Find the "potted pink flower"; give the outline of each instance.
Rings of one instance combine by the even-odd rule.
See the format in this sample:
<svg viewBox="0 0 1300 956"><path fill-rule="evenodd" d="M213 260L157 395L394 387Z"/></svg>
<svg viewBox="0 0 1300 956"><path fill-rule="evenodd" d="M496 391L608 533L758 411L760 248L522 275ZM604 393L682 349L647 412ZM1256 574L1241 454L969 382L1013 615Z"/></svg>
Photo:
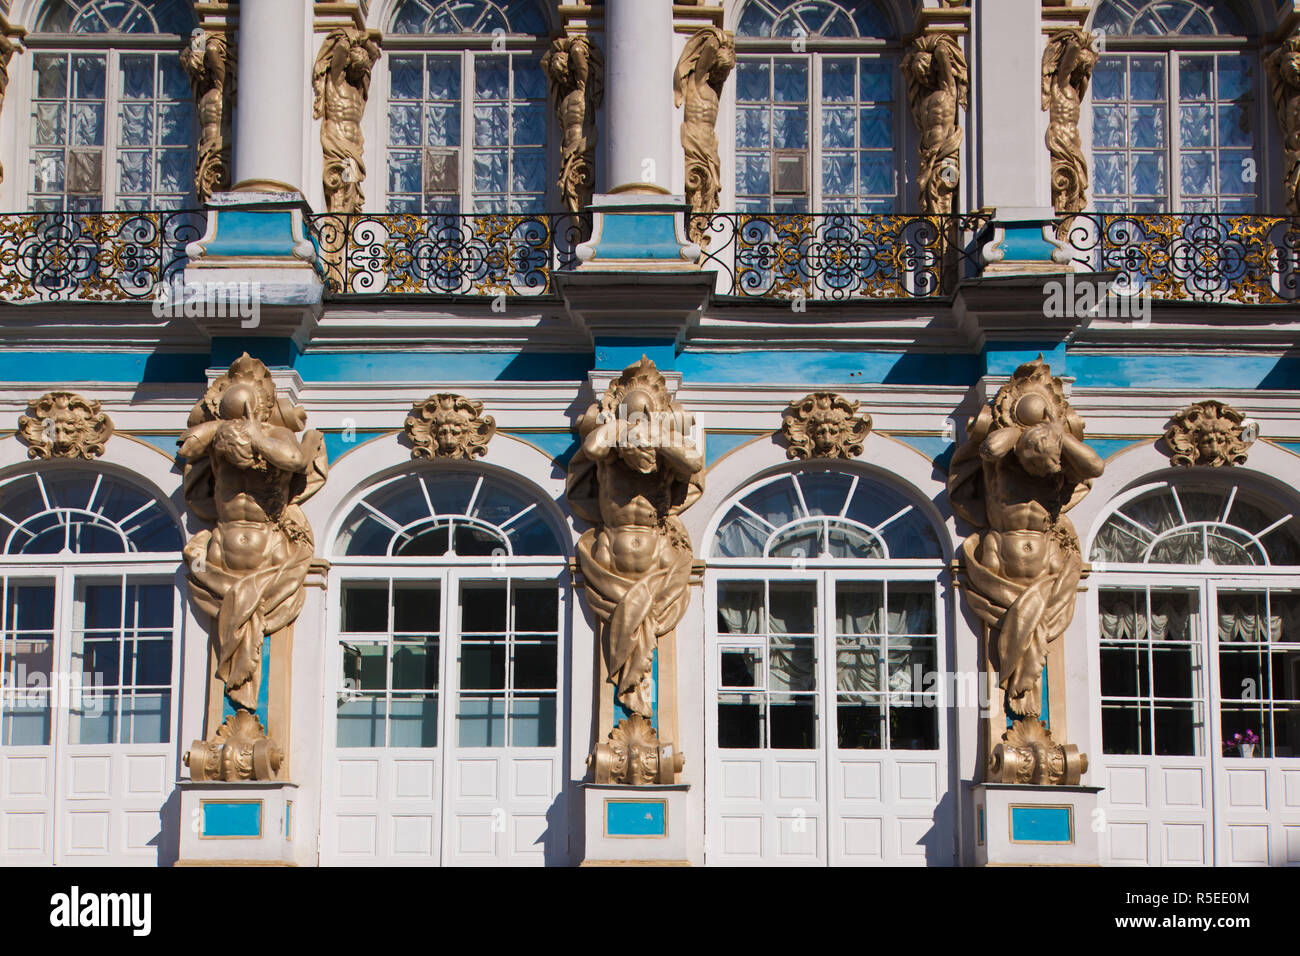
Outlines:
<svg viewBox="0 0 1300 956"><path fill-rule="evenodd" d="M1256 747L1261 740L1250 728L1243 733L1236 733L1223 743L1225 754L1230 756L1235 754L1245 758L1253 757Z"/></svg>

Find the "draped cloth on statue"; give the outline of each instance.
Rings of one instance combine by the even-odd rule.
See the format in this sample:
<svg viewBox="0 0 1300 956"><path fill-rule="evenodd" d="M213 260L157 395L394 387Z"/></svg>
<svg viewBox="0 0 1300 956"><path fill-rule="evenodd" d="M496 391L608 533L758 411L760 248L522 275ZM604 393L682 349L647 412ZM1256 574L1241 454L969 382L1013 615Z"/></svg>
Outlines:
<svg viewBox="0 0 1300 956"><path fill-rule="evenodd" d="M201 530L187 545L184 554L190 565L189 589L196 606L216 619L218 663L214 674L226 684L227 695L234 704L256 711L261 679L263 635L272 635L295 620L300 612L307 594L303 586L315 549L306 519L298 506L287 506L279 523L232 522L213 531ZM265 562L253 568L229 567L223 540L229 535L260 542Z"/></svg>
<svg viewBox="0 0 1300 956"><path fill-rule="evenodd" d="M1031 583L1009 579L979 560L979 549L983 534L972 534L963 543L964 569L968 577L963 583L968 605L997 635L996 641L990 641L989 648L998 657L992 663L997 667L1009 710L1018 715L1037 716L1041 714L1040 679L1047 656L1048 644L1068 628L1073 618L1076 601L1076 589L1082 575L1082 560L1078 549L1063 545L1058 536L1063 529L1049 536L1049 546L1055 552L1049 560L1060 569L1054 574L1039 578Z"/></svg>
<svg viewBox="0 0 1300 956"><path fill-rule="evenodd" d="M608 548L611 531L603 527L584 532L577 547L587 600L605 632L604 646L608 673L616 684L618 697L629 711L650 718L653 706L649 683L658 638L673 631L684 614L689 598L689 581L693 557L690 545L682 546L687 534L679 519L668 518L665 527L655 529L655 569L645 575L623 575L594 558L594 552L603 545Z"/></svg>

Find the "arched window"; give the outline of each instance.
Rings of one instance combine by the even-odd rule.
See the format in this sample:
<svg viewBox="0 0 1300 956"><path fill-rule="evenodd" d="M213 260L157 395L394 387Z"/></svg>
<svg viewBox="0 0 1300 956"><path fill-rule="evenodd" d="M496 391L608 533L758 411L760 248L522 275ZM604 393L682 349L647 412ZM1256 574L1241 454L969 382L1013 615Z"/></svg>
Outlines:
<svg viewBox="0 0 1300 956"><path fill-rule="evenodd" d="M539 64L548 31L547 19L536 0L404 0L396 8L387 32L388 108L386 134L387 212L542 212L546 207L549 182L546 145L548 125L546 78Z"/></svg>
<svg viewBox="0 0 1300 956"><path fill-rule="evenodd" d="M869 472L808 463L755 481L727 502L708 542L706 668L712 699L706 721L710 767L705 776L711 828L727 835L720 860L905 861L918 835L894 815L893 799L934 805L946 779L939 674L943 671L945 618L938 580L945 570L939 534L918 500ZM889 838L869 837L857 821L872 815ZM805 824L792 828L782 799L796 800ZM821 778L828 779L829 799L818 786L801 793L794 782ZM885 797L871 780L898 781L897 797ZM924 793L910 790L906 780L925 780ZM789 796L749 799L770 790Z"/></svg>
<svg viewBox="0 0 1300 956"><path fill-rule="evenodd" d="M171 513L148 492L103 470L77 466L44 468L18 475L0 484L0 746L47 746L60 740L71 745L168 743L173 725L173 667L178 605L174 576L181 559L182 533ZM59 700L57 674L71 675L77 692Z"/></svg>
<svg viewBox="0 0 1300 956"><path fill-rule="evenodd" d="M49 0L24 43L32 49L31 119L29 137L28 201L30 209L79 211L173 209L193 204L195 121L191 90L177 51L197 24L191 3L177 0Z"/></svg>
<svg viewBox="0 0 1300 956"><path fill-rule="evenodd" d="M488 467L439 461L417 466L368 488L348 511L330 547L330 680L335 690L326 728L331 779L342 782L325 796L322 856L327 861L540 862L548 808L561 787L563 750L560 728L565 708L564 650L568 633L570 581L558 510L533 487ZM412 781L411 787L364 788L360 781L377 771L382 779ZM500 833L496 819L510 820L511 834Z"/></svg>
<svg viewBox="0 0 1300 956"><path fill-rule="evenodd" d="M1105 52L1095 68L1091 87L1094 206L1101 212L1256 212L1259 199L1259 154L1267 96L1249 21L1235 5L1225 0L1101 0L1092 24L1105 35Z"/></svg>
<svg viewBox="0 0 1300 956"><path fill-rule="evenodd" d="M892 213L900 207L900 146L903 119L896 30L887 13L873 0L744 0L737 22L736 113L736 204L739 211ZM792 37L800 41L792 53Z"/></svg>
<svg viewBox="0 0 1300 956"><path fill-rule="evenodd" d="M1222 479L1217 480L1162 482L1140 488L1126 496L1101 526L1090 550L1098 585L1103 751L1108 754L1203 756L1237 734L1257 736L1262 757L1300 757L1300 517L1274 497Z"/></svg>

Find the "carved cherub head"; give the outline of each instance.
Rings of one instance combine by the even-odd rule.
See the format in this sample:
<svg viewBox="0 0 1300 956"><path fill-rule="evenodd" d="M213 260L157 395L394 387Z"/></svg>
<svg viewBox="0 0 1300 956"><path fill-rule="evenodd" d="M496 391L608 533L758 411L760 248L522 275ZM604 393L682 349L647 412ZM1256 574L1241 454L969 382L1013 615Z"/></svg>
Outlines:
<svg viewBox="0 0 1300 956"><path fill-rule="evenodd" d="M871 416L859 413L860 402L852 402L840 395L828 392L816 392L791 405L783 417L782 433L788 445L787 456L792 459L825 458L853 458L862 454L864 442L871 429Z"/></svg>
<svg viewBox="0 0 1300 956"><path fill-rule="evenodd" d="M1178 466L1201 465L1215 467L1245 463L1250 443L1245 436L1245 414L1221 402L1208 400L1196 403L1180 411L1173 417L1165 435L1165 441L1171 452L1171 463Z"/></svg>
<svg viewBox="0 0 1300 956"><path fill-rule="evenodd" d="M488 443L496 431L495 420L490 416L483 416L483 403L450 393L440 393L416 404L405 422L405 431L413 446L412 458L472 458L485 455Z"/></svg>
<svg viewBox="0 0 1300 956"><path fill-rule="evenodd" d="M18 435L29 445L29 457L35 459L60 458L79 458L90 459L104 453L106 443L113 432L113 424L106 414L102 413L100 401L88 401L76 393L64 392L49 392L28 404L27 414L19 417Z"/></svg>

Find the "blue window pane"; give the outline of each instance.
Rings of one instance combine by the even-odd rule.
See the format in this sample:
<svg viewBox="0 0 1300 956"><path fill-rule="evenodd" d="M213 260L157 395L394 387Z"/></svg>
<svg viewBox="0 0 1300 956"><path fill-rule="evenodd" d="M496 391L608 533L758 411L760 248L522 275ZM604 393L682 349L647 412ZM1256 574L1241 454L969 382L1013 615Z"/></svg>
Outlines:
<svg viewBox="0 0 1300 956"><path fill-rule="evenodd" d="M897 34L887 14L876 2L869 2L863 1L851 5L859 36L866 38L889 39L895 39Z"/></svg>
<svg viewBox="0 0 1300 956"><path fill-rule="evenodd" d="M27 631L45 631L53 628L54 598L54 587L35 585L11 585L8 590L9 596L9 606L7 615L8 625L12 629Z"/></svg>
<svg viewBox="0 0 1300 956"><path fill-rule="evenodd" d="M1224 147L1248 147L1253 145L1252 111L1235 104L1221 104L1218 108L1219 132L1219 146Z"/></svg>
<svg viewBox="0 0 1300 956"><path fill-rule="evenodd" d="M1127 108L1122 106L1113 107L1095 107L1093 114L1093 148L1122 148L1126 145L1127 115Z"/></svg>
<svg viewBox="0 0 1300 956"><path fill-rule="evenodd" d="M871 107L861 110L861 146L866 147L880 148L894 146L894 120L892 107Z"/></svg>
<svg viewBox="0 0 1300 956"><path fill-rule="evenodd" d="M860 97L863 102L884 102L892 103L894 99L894 74L897 67L896 62L885 60L863 58L860 65L861 87Z"/></svg>
<svg viewBox="0 0 1300 956"><path fill-rule="evenodd" d="M392 699L390 716L391 726L389 747L437 747L437 695L413 696Z"/></svg>
<svg viewBox="0 0 1300 956"><path fill-rule="evenodd" d="M388 64L390 81L390 99L397 100L420 99L423 83L423 71L420 57L397 56L392 58Z"/></svg>
<svg viewBox="0 0 1300 956"><path fill-rule="evenodd" d="M476 151L474 155L474 191L479 192L506 193L506 153L502 151Z"/></svg>
<svg viewBox="0 0 1300 956"><path fill-rule="evenodd" d="M827 103L852 101L855 97L856 62L852 59L835 58L823 61L822 88L822 100Z"/></svg>
<svg viewBox="0 0 1300 956"><path fill-rule="evenodd" d="M105 95L105 57L101 55L77 55L74 59L71 96L76 99L103 99ZM142 57L132 58L135 64L144 69L152 70L152 57Z"/></svg>
<svg viewBox="0 0 1300 956"><path fill-rule="evenodd" d="M510 721L511 746L519 747L553 747L556 743L556 700L554 695L540 695L536 697L515 697L512 703Z"/></svg>
<svg viewBox="0 0 1300 956"><path fill-rule="evenodd" d="M1130 62L1130 98L1136 101L1165 101L1165 87L1164 76L1165 64L1163 59L1132 58Z"/></svg>
<svg viewBox="0 0 1300 956"><path fill-rule="evenodd" d="M70 713L69 744L106 744L115 743L119 701L117 694L110 691L100 694L82 694L79 701L74 700Z"/></svg>
<svg viewBox="0 0 1300 956"><path fill-rule="evenodd" d="M1215 180L1214 155L1206 151L1198 153L1184 153L1181 158L1181 190L1184 195L1211 195L1214 191Z"/></svg>
<svg viewBox="0 0 1300 956"><path fill-rule="evenodd" d="M770 119L768 107L739 107L737 111L736 128L736 149L769 147L771 142Z"/></svg>
<svg viewBox="0 0 1300 956"><path fill-rule="evenodd" d="M1186 147L1209 147L1213 146L1212 122L1213 112L1210 106L1193 105L1180 107L1180 143Z"/></svg>
<svg viewBox="0 0 1300 956"><path fill-rule="evenodd" d="M770 35L775 19L771 13L759 2L750 2L745 9L740 18L736 31L738 36L749 37L764 37Z"/></svg>
<svg viewBox="0 0 1300 956"><path fill-rule="evenodd" d="M119 95L125 99L151 98L154 94L154 59L152 55L123 55L120 62Z"/></svg>
<svg viewBox="0 0 1300 956"><path fill-rule="evenodd" d="M541 145L545 143L546 109L544 104L517 105L512 111L513 131L513 145Z"/></svg>
<svg viewBox="0 0 1300 956"><path fill-rule="evenodd" d="M828 107L823 109L821 126L822 134L822 146L829 148L853 148L856 144L856 111L852 108L832 108Z"/></svg>
<svg viewBox="0 0 1300 956"><path fill-rule="evenodd" d="M389 144L397 146L421 146L422 133L420 120L421 112L419 104L406 105L393 104L389 105Z"/></svg>
<svg viewBox="0 0 1300 956"><path fill-rule="evenodd" d="M419 152L390 152L388 159L388 187L390 192L421 192L421 169Z"/></svg>
<svg viewBox="0 0 1300 956"><path fill-rule="evenodd" d="M1219 153L1219 188L1222 193L1254 195L1256 190L1256 183L1247 181L1247 171L1252 165L1252 155L1249 151L1225 150Z"/></svg>
<svg viewBox="0 0 1300 956"><path fill-rule="evenodd" d="M1213 58L1206 56L1180 56L1179 61L1179 71L1180 99L1184 101L1195 100L1207 100L1213 98Z"/></svg>
<svg viewBox="0 0 1300 956"><path fill-rule="evenodd" d="M483 56L475 58L475 94L478 99L490 99L505 100L509 94L509 58L505 56Z"/></svg>
<svg viewBox="0 0 1300 956"><path fill-rule="evenodd" d="M426 107L425 118L426 145L445 147L458 147L460 143L460 104L449 104L447 105L430 105Z"/></svg>
<svg viewBox="0 0 1300 956"><path fill-rule="evenodd" d="M538 7L537 0L513 0L506 9L506 13L512 32L536 35L544 35L548 29L546 20Z"/></svg>
<svg viewBox="0 0 1300 956"><path fill-rule="evenodd" d="M886 153L864 152L861 159L861 193L869 195L891 195L895 194L894 179L894 168L892 155Z"/></svg>
<svg viewBox="0 0 1300 956"><path fill-rule="evenodd" d="M832 195L846 195L854 193L854 153L834 153L826 152L822 158L822 185L824 193Z"/></svg>
<svg viewBox="0 0 1300 956"><path fill-rule="evenodd" d="M512 159L511 190L516 193L540 193L546 189L546 167L544 153L540 150L515 150ZM493 547L499 546L499 540L493 537L487 542ZM461 547L458 537L457 553L463 554L468 553ZM490 547L487 553L493 553Z"/></svg>
<svg viewBox="0 0 1300 956"><path fill-rule="evenodd" d="M121 724L123 728L121 743L161 743L170 740L170 693L162 692L154 694L138 694L122 699Z"/></svg>
<svg viewBox="0 0 1300 956"><path fill-rule="evenodd" d="M387 706L383 697L366 697L341 703L337 712L337 746L341 748L376 747L385 747L385 721Z"/></svg>
<svg viewBox="0 0 1300 956"><path fill-rule="evenodd" d="M774 126L773 144L776 148L793 149L802 149L808 146L808 112L806 108L787 108L774 110L773 120Z"/></svg>
<svg viewBox="0 0 1300 956"><path fill-rule="evenodd" d="M509 133L508 118L508 109L504 106L491 106L477 105L474 110L474 145L479 146L507 146Z"/></svg>
<svg viewBox="0 0 1300 956"><path fill-rule="evenodd" d="M459 101L461 93L461 71L459 58L452 56L429 56L427 62L428 99L446 101Z"/></svg>
<svg viewBox="0 0 1300 956"><path fill-rule="evenodd" d="M547 79L540 66L540 61L521 57L514 57L514 96L518 99L530 99L545 100L547 96Z"/></svg>
<svg viewBox="0 0 1300 956"><path fill-rule="evenodd" d="M83 626L88 629L116 629L121 622L122 604L122 594L120 584L104 584L102 585L85 585L83 593L84 621Z"/></svg>
<svg viewBox="0 0 1300 956"><path fill-rule="evenodd" d="M1118 58L1103 58L1099 62L1094 70L1092 81L1092 98L1094 102L1101 100L1123 100L1125 96L1125 61Z"/></svg>
<svg viewBox="0 0 1300 956"><path fill-rule="evenodd" d="M1241 56L1220 55L1218 59L1218 98L1222 100L1237 100L1242 97L1248 97L1253 93L1255 84L1250 60Z"/></svg>
<svg viewBox="0 0 1300 956"><path fill-rule="evenodd" d="M172 660L172 643L169 635L144 635L141 640L125 642L123 646L126 656L123 672L127 682L133 681L136 686L149 687L165 686L171 684Z"/></svg>
<svg viewBox="0 0 1300 956"><path fill-rule="evenodd" d="M1135 195L1148 196L1162 196L1166 194L1165 159L1164 154L1137 154L1132 157L1130 184L1130 192Z"/></svg>
<svg viewBox="0 0 1300 956"><path fill-rule="evenodd" d="M776 102L795 102L806 103L808 99L808 61L801 60L777 59L775 63L774 86L774 93Z"/></svg>
<svg viewBox="0 0 1300 956"><path fill-rule="evenodd" d="M1159 148L1165 146L1165 123L1166 115L1164 107L1134 106L1130 108L1130 148Z"/></svg>
<svg viewBox="0 0 1300 956"><path fill-rule="evenodd" d="M503 697L469 697L461 696L457 715L458 745L462 747L505 747L505 701Z"/></svg>
<svg viewBox="0 0 1300 956"><path fill-rule="evenodd" d="M750 58L740 58L736 71L737 83L737 100L743 102L761 102L769 99L771 92L771 65L766 59L758 60Z"/></svg>

